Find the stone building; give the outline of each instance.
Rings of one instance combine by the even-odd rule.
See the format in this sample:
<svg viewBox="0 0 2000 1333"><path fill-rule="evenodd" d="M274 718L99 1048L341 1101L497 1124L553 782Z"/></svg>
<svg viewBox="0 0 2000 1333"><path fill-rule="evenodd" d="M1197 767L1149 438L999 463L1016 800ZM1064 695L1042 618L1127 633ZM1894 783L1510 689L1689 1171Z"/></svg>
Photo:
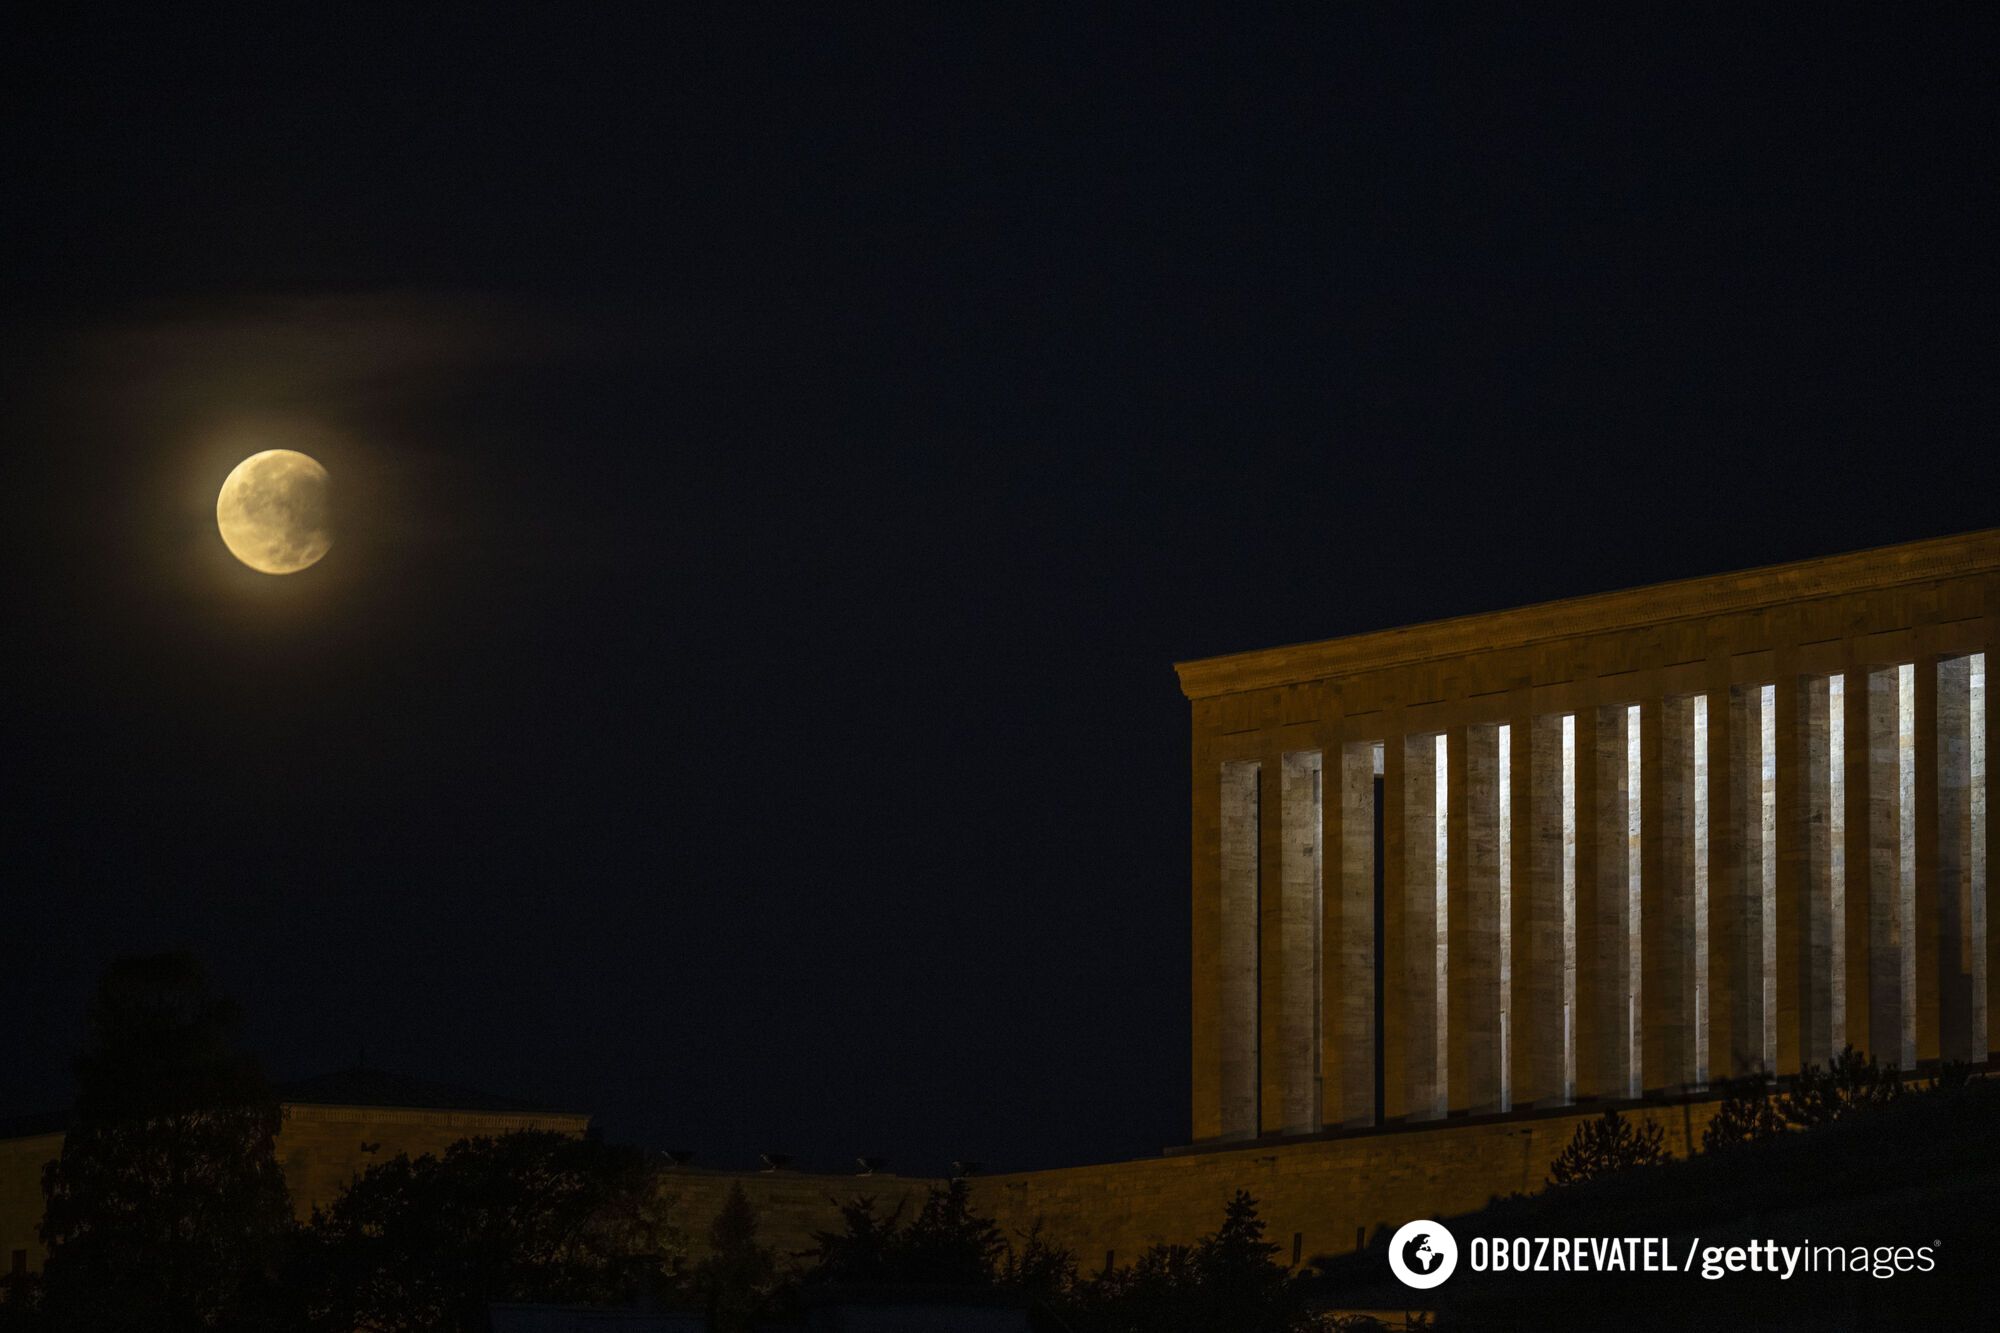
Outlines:
<svg viewBox="0 0 2000 1333"><path fill-rule="evenodd" d="M974 1199L1012 1235L1036 1222L1089 1265L1212 1230L1233 1190L1251 1190L1286 1258L1352 1250L1380 1226L1479 1209L1493 1196L1536 1189L1578 1123L1609 1103L1661 1128L1670 1152L1695 1152L1725 1077L1824 1062L1846 1043L1902 1067L1988 1059L1987 984L1996 937L1985 916L1991 845L1986 662L2000 611L2000 530L1180 664L1192 716L1192 1141L1153 1158L979 1178ZM893 1200L929 1182L687 1173L686 1198L715 1201L740 1182L782 1241L802 1241L829 1213L808 1199L869 1191Z"/></svg>
<svg viewBox="0 0 2000 1333"><path fill-rule="evenodd" d="M1678 1093L1755 1070L1784 1075L1852 1046L1900 1067L1988 1058L1987 982L2000 933L1988 931L1987 658L2000 608L2000 530L1182 664L1178 672L1193 713L1193 1140L1210 1145Z"/></svg>

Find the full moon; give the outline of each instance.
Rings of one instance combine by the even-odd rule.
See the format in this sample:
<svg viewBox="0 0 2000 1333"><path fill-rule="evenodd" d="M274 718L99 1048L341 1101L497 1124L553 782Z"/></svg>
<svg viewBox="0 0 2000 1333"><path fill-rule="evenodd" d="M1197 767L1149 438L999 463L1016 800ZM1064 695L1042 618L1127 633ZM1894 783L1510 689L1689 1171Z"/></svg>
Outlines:
<svg viewBox="0 0 2000 1333"><path fill-rule="evenodd" d="M292 450L276 449L257 453L240 462L225 479L216 504L217 525L223 541L236 558L253 569L270 574L290 574L317 563L331 547L327 471L312 457Z"/></svg>

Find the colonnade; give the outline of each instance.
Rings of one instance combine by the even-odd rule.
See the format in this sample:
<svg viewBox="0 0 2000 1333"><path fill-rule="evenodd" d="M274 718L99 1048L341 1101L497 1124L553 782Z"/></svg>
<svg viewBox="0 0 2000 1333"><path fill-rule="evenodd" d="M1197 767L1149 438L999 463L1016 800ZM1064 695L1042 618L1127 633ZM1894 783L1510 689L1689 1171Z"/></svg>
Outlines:
<svg viewBox="0 0 2000 1333"><path fill-rule="evenodd" d="M1312 726L1272 727L1196 772L1197 855L1213 859L1197 880L1198 968L1198 1059L1210 1059L1217 1136L1269 1135L1632 1096L1825 1062L1847 1043L1897 1066L1987 1058L1989 953L2000 941L1987 925L1989 732L1984 650L1868 660L1845 641L1812 668L1764 654L1647 677L1657 690L1632 689L1636 675L1604 675L1557 690L1512 689L1434 709L1387 707ZM1736 680L1760 662L1794 668Z"/></svg>

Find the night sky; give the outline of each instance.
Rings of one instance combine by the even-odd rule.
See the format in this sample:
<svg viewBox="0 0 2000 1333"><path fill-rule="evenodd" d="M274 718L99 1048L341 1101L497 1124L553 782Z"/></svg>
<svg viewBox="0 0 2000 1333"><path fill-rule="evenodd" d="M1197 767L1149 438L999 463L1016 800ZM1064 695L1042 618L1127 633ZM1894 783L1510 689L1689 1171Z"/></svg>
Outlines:
<svg viewBox="0 0 2000 1333"><path fill-rule="evenodd" d="M0 428L7 793L0 828L0 1112L62 1105L90 984L118 953L191 947L247 1009L249 1039L279 1078L369 1065L595 1112L607 1133L731 1165L772 1147L835 1170L863 1152L921 1171L964 1157L1013 1168L1153 1152L1188 1135L1188 715L1171 662L2000 524L1995 494L1996 40L1966 9L1753 20L1675 9L1653 22L1576 10L1496 20L1383 4L1321 21L1132 6L928 15L500 5L466 18L211 19L194 10L10 30L0 164ZM235 564L215 533L214 495L235 460L273 445L314 453L341 488L334 550L313 570L276 579Z"/></svg>

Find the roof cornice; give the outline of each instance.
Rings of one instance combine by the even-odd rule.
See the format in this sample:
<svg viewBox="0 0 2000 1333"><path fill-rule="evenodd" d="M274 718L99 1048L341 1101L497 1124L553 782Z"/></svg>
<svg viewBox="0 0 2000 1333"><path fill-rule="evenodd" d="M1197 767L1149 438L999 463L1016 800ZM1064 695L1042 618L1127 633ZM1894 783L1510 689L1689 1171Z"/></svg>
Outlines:
<svg viewBox="0 0 2000 1333"><path fill-rule="evenodd" d="M1589 634L1755 610L1794 601L2000 571L2000 527L1965 534L1531 605L1327 640L1176 663L1182 691L1189 700L1339 677L1480 651L1515 648Z"/></svg>

